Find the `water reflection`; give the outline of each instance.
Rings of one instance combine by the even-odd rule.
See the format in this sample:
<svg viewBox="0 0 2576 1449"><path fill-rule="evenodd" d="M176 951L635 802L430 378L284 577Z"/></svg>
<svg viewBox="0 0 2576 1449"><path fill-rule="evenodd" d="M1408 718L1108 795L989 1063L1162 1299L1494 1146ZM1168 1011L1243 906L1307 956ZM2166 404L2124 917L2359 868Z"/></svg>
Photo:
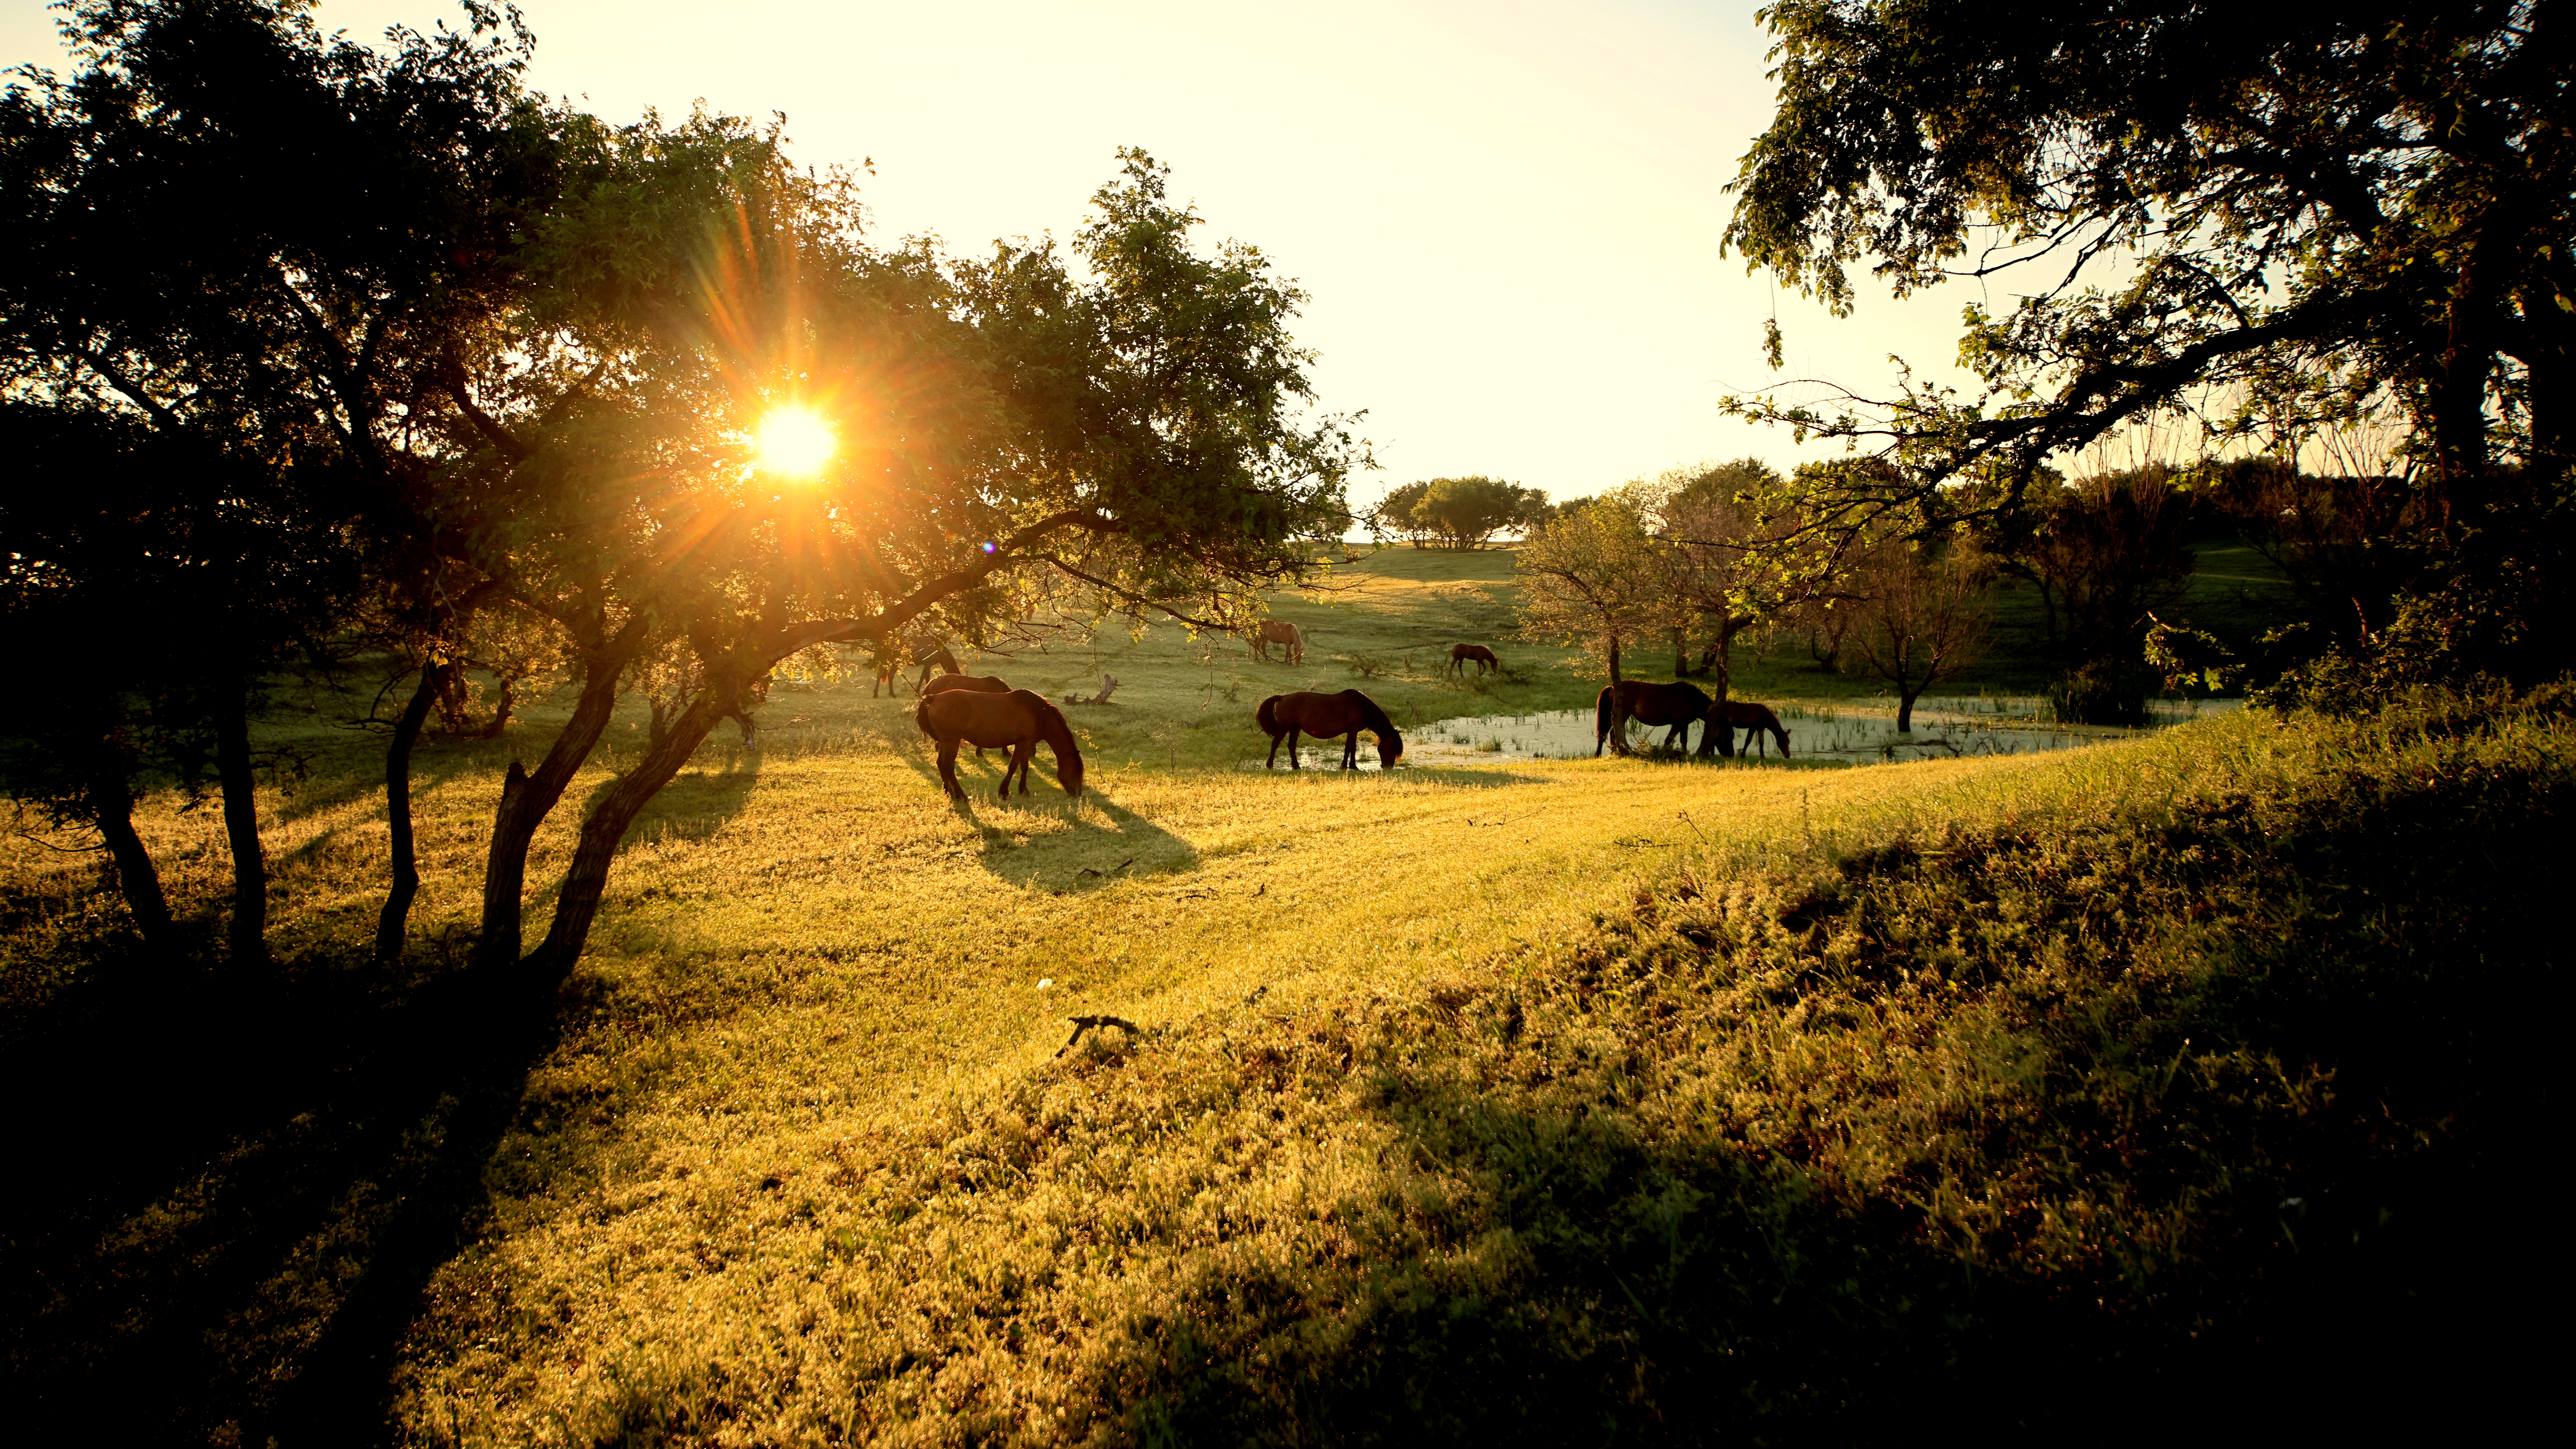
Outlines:
<svg viewBox="0 0 2576 1449"><path fill-rule="evenodd" d="M2242 706L2239 700L2162 700L2149 702L2149 723L2143 727L2066 726L2051 721L2047 700L2036 696L1925 696L1916 702L1910 733L1897 733L1893 700L1772 705L1789 732L1795 756L1871 764L1918 758L2023 754L2066 749L2134 736ZM1406 763L1448 764L1591 757L1595 747L1594 712L1586 710L1464 717L1434 722L1407 733ZM1630 724L1630 740L1637 747L1664 739L1665 729ZM1736 738L1745 750L1771 749L1766 737L1759 746L1741 731Z"/></svg>

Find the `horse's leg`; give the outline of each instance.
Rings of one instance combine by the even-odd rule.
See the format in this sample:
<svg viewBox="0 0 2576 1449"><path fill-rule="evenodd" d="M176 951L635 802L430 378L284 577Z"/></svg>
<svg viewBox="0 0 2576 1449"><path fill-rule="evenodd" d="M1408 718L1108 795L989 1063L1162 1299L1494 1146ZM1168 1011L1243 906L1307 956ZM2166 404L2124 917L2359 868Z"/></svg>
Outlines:
<svg viewBox="0 0 2576 1449"><path fill-rule="evenodd" d="M1357 753L1361 730L1355 726L1345 738L1343 769L1352 770L1357 768Z"/></svg>
<svg viewBox="0 0 2576 1449"><path fill-rule="evenodd" d="M1265 761L1265 769L1275 768L1275 762L1281 740L1283 736L1275 734L1270 737L1271 741L1268 755Z"/></svg>
<svg viewBox="0 0 2576 1449"><path fill-rule="evenodd" d="M938 755L939 770L948 795L953 799L963 800L965 793L955 777L955 762L960 743L959 739L942 739L939 744Z"/></svg>
<svg viewBox="0 0 2576 1449"><path fill-rule="evenodd" d="M1297 770L1301 768L1298 749L1298 727L1292 726L1286 734L1291 761L1292 770Z"/></svg>
<svg viewBox="0 0 2576 1449"><path fill-rule="evenodd" d="M1037 741L1031 740L1018 745L1013 761L1019 773L1019 794L1025 796L1029 794L1029 776ZM1007 789L1008 777L1006 772L1005 785Z"/></svg>

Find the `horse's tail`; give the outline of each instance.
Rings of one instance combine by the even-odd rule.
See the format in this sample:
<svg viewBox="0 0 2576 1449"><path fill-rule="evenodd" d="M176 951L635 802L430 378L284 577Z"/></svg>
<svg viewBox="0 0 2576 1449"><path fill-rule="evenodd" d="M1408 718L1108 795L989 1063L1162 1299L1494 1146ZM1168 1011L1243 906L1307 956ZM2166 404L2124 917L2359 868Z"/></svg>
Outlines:
<svg viewBox="0 0 2576 1449"><path fill-rule="evenodd" d="M1596 698L1596 757L1601 753L1602 746L1612 730L1615 704L1615 686L1605 685Z"/></svg>
<svg viewBox="0 0 2576 1449"><path fill-rule="evenodd" d="M928 718L931 700L937 696L929 695L922 695L915 711L916 726L923 735L928 736L934 734Z"/></svg>
<svg viewBox="0 0 2576 1449"><path fill-rule="evenodd" d="M1276 719L1276 708L1283 696L1273 695L1261 701L1256 710L1256 721L1259 728L1274 739L1284 731Z"/></svg>
<svg viewBox="0 0 2576 1449"><path fill-rule="evenodd" d="M1364 693L1353 691L1358 697L1358 703L1363 724L1380 738L1383 759L1390 761L1401 756L1403 748L1401 736L1393 722L1386 712ZM1392 753L1385 753L1384 746L1390 742L1393 747Z"/></svg>

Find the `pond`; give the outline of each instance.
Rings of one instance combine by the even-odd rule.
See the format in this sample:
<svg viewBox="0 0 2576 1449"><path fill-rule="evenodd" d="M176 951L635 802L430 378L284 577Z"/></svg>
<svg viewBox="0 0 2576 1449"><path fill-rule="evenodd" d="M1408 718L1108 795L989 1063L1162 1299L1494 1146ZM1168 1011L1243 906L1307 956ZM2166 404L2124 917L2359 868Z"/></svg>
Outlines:
<svg viewBox="0 0 2576 1449"><path fill-rule="evenodd" d="M2034 696L1926 696L1917 701L1909 735L1896 732L1894 699L1775 704L1796 757L1872 764L1908 759L2031 753L2066 749L2135 736L2241 706L2241 700L2150 700L2148 725L2141 727L2062 726L2050 720L2047 700ZM1586 709L1525 714L1464 717L1438 721L1406 732L1406 763L1422 765L1492 763L1514 759L1591 757L1596 741L1593 711ZM1630 722L1632 744L1662 740L1665 731ZM1690 740L1695 749L1701 735L1694 729ZM1757 747L1739 734L1744 749Z"/></svg>

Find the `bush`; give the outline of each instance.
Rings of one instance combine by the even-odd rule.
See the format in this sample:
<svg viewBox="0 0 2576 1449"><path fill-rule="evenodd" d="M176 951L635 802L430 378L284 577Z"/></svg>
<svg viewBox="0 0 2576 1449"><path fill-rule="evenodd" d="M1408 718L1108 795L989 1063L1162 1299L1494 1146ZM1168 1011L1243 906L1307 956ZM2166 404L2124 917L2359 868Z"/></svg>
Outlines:
<svg viewBox="0 0 2576 1449"><path fill-rule="evenodd" d="M2094 663L2065 676L2049 687L2046 695L2057 723L2111 726L2142 726L2146 720L2147 689L2144 679L2105 663Z"/></svg>

